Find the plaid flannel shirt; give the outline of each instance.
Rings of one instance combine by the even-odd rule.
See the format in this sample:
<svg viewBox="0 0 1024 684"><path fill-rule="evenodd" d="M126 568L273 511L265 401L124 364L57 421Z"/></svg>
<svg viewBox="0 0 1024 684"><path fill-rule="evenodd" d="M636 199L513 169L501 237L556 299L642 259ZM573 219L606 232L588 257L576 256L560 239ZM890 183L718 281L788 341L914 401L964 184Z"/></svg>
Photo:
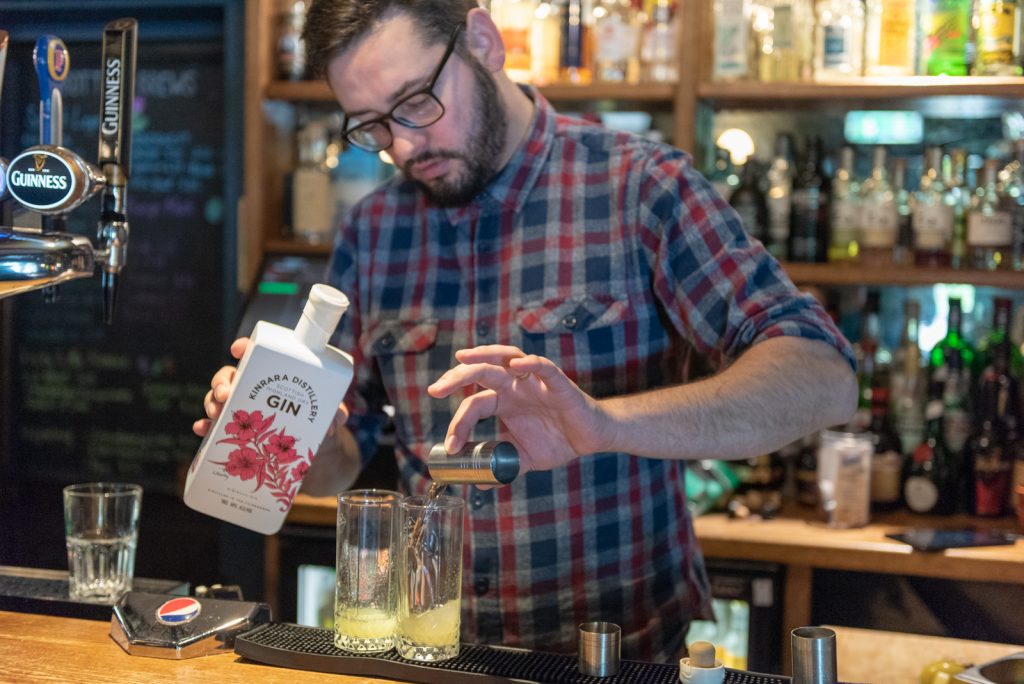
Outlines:
<svg viewBox="0 0 1024 684"><path fill-rule="evenodd" d="M343 219L331 267L331 282L350 296L352 306L341 322L339 346L353 353L356 377L347 400L351 427L366 459L375 451L385 403L394 406L395 448L403 488L421 494L428 486L424 459L431 445L442 440L463 394L440 400L429 397L425 388L455 363L454 351L483 344L509 344L550 359L585 391L598 398L679 384L691 377L694 352L720 367L760 340L785 335L824 340L854 361L848 344L813 298L799 293L761 244L745 233L737 216L693 167L689 155L671 147L558 115L535 90L526 89L536 104L530 131L509 162L467 207L441 208L429 202L412 183L396 177L363 200ZM601 452L549 472L531 472L507 486L487 491L454 487L466 500L462 636L467 641L573 652L580 622L605 619L622 625L624 658L667 661L679 656L689 619L710 617L709 586L686 506L683 462ZM502 439L502 426L493 418L476 425L474 440Z"/></svg>

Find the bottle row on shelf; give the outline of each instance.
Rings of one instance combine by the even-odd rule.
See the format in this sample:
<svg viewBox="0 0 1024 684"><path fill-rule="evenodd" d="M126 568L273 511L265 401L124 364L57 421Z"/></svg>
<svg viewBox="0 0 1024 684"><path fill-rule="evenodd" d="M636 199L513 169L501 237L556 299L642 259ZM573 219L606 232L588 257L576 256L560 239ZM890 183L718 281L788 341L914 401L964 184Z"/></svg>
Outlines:
<svg viewBox="0 0 1024 684"><path fill-rule="evenodd" d="M942 515L962 513L983 517L999 517L1024 509L1024 440L1022 429L1021 377L1024 363L1019 344L1011 338L1012 301L995 298L992 328L973 344L962 334L961 300L950 298L947 334L930 350L921 351L918 333L921 323L919 301L910 298L904 301L905 321L898 347L890 351L882 341L878 290L868 293L861 339L855 345L860 390L858 412L849 425L809 435L777 451L748 461L703 461L688 463L687 492L689 505L694 514L725 507L732 516L775 517L790 498L825 515L837 526L866 524L870 510L877 512L907 510L919 514ZM836 446L835 440L857 441L857 450ZM840 450L838 464L824 452Z"/></svg>
<svg viewBox="0 0 1024 684"><path fill-rule="evenodd" d="M860 76L969 75L1015 76L1022 74L1020 10L1017 0L802 0L714 0L713 78L723 81L748 79L769 82L841 79Z"/></svg>
<svg viewBox="0 0 1024 684"><path fill-rule="evenodd" d="M790 134L778 134L774 158L766 165L748 158L740 171L733 168L728 153L720 149L714 167L706 175L736 210L747 230L763 242L774 256L796 262L856 262L868 267L915 266L1018 270L1024 266L1024 140L1014 141L1015 157L1008 161L990 158L978 169L968 166L966 151L958 149L945 152L938 146L927 147L917 189L908 189L907 158L896 158L890 170L885 146L874 146L871 174L859 179L854 172L854 148L846 146L839 151L839 163L833 174L827 174L820 138L810 135L800 164L795 162L794 145Z"/></svg>
<svg viewBox="0 0 1024 684"><path fill-rule="evenodd" d="M1024 486L1024 436L1021 432L1021 375L1024 371L1024 363L1019 344L1011 338L1012 301L1007 298L994 298L992 329L974 344L963 335L961 300L950 298L946 336L923 355L919 347L920 303L912 298L904 301L904 326L898 348L892 354L881 344L877 293L869 294L864 329L857 348L860 401L855 427L870 432L875 447L871 470L871 500L874 507L883 509L904 506L917 513L948 514L959 512L992 517L1006 515L1015 508L1018 487Z"/></svg>
<svg viewBox="0 0 1024 684"><path fill-rule="evenodd" d="M514 81L542 85L557 83L588 84L592 82L621 83L670 83L677 80L678 19L675 0L490 0L487 6L505 44L505 70ZM304 42L302 38L307 3L303 0L293 0L278 17L276 57L278 79L297 81L307 78Z"/></svg>

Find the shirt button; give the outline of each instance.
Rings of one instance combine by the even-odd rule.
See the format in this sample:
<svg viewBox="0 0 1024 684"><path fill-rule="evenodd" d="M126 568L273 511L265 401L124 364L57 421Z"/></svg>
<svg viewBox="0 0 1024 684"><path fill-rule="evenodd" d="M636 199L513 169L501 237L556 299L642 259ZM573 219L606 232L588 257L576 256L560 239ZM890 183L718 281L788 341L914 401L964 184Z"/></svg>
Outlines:
<svg viewBox="0 0 1024 684"><path fill-rule="evenodd" d="M479 322L476 327L476 331L479 336L484 337L488 335L490 331L489 325L485 322Z"/></svg>
<svg viewBox="0 0 1024 684"><path fill-rule="evenodd" d="M474 591L477 596L483 596L488 592L490 584L488 578L480 578L475 581L474 586Z"/></svg>
<svg viewBox="0 0 1024 684"><path fill-rule="evenodd" d="M484 497L481 493L477 492L472 497L472 507L478 510L484 507L485 501Z"/></svg>
<svg viewBox="0 0 1024 684"><path fill-rule="evenodd" d="M573 329L577 324L577 317L573 314L567 314L562 320L562 324L567 328Z"/></svg>

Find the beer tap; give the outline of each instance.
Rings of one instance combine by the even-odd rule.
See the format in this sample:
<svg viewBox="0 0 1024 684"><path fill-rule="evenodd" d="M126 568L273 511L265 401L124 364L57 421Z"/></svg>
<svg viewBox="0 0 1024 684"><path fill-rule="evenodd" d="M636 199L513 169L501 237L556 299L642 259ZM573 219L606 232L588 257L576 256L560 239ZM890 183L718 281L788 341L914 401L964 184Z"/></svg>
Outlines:
<svg viewBox="0 0 1024 684"><path fill-rule="evenodd" d="M103 35L100 103L99 168L59 144L63 102L51 66L61 65L66 75L67 53L60 40L46 35L37 43L36 62L44 92L40 109L40 131L47 141L23 151L10 162L4 177L11 196L25 208L59 220L101 190L103 191L96 247L87 237L55 230L0 226L0 298L92 275L100 267L105 322L111 323L117 290L117 276L124 267L129 230L126 209L126 190L130 169L130 128L136 66L137 22L133 19L119 19L106 24ZM55 81L44 85L39 55L45 55L46 77Z"/></svg>
<svg viewBox="0 0 1024 684"><path fill-rule="evenodd" d="M101 201L101 214L97 231L97 238L104 252L101 284L103 296L105 322L111 323L118 287L118 275L125 265L129 230L126 208L127 181L130 175L131 147L131 122L135 73L137 37L137 25L134 19L124 19L109 23L104 30L98 162L106 179Z"/></svg>
<svg viewBox="0 0 1024 684"><path fill-rule="evenodd" d="M38 38L33 51L33 60L39 85L40 96L39 111L39 144L63 148L63 104L61 87L66 79L70 68L70 55L64 42L50 33ZM66 217L62 215L43 215L42 226L44 233L63 232L66 228ZM44 301L51 303L59 298L59 285L50 285L43 289Z"/></svg>

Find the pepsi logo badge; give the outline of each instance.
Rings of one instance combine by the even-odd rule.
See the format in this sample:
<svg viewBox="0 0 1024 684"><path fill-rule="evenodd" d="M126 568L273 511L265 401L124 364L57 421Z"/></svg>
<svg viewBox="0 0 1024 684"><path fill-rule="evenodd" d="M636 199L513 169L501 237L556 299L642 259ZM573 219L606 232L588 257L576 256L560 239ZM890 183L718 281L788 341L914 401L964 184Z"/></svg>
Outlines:
<svg viewBox="0 0 1024 684"><path fill-rule="evenodd" d="M201 604L198 600L188 597L178 597L165 602L156 610L156 618L161 624L176 626L182 625L192 621L201 613Z"/></svg>

